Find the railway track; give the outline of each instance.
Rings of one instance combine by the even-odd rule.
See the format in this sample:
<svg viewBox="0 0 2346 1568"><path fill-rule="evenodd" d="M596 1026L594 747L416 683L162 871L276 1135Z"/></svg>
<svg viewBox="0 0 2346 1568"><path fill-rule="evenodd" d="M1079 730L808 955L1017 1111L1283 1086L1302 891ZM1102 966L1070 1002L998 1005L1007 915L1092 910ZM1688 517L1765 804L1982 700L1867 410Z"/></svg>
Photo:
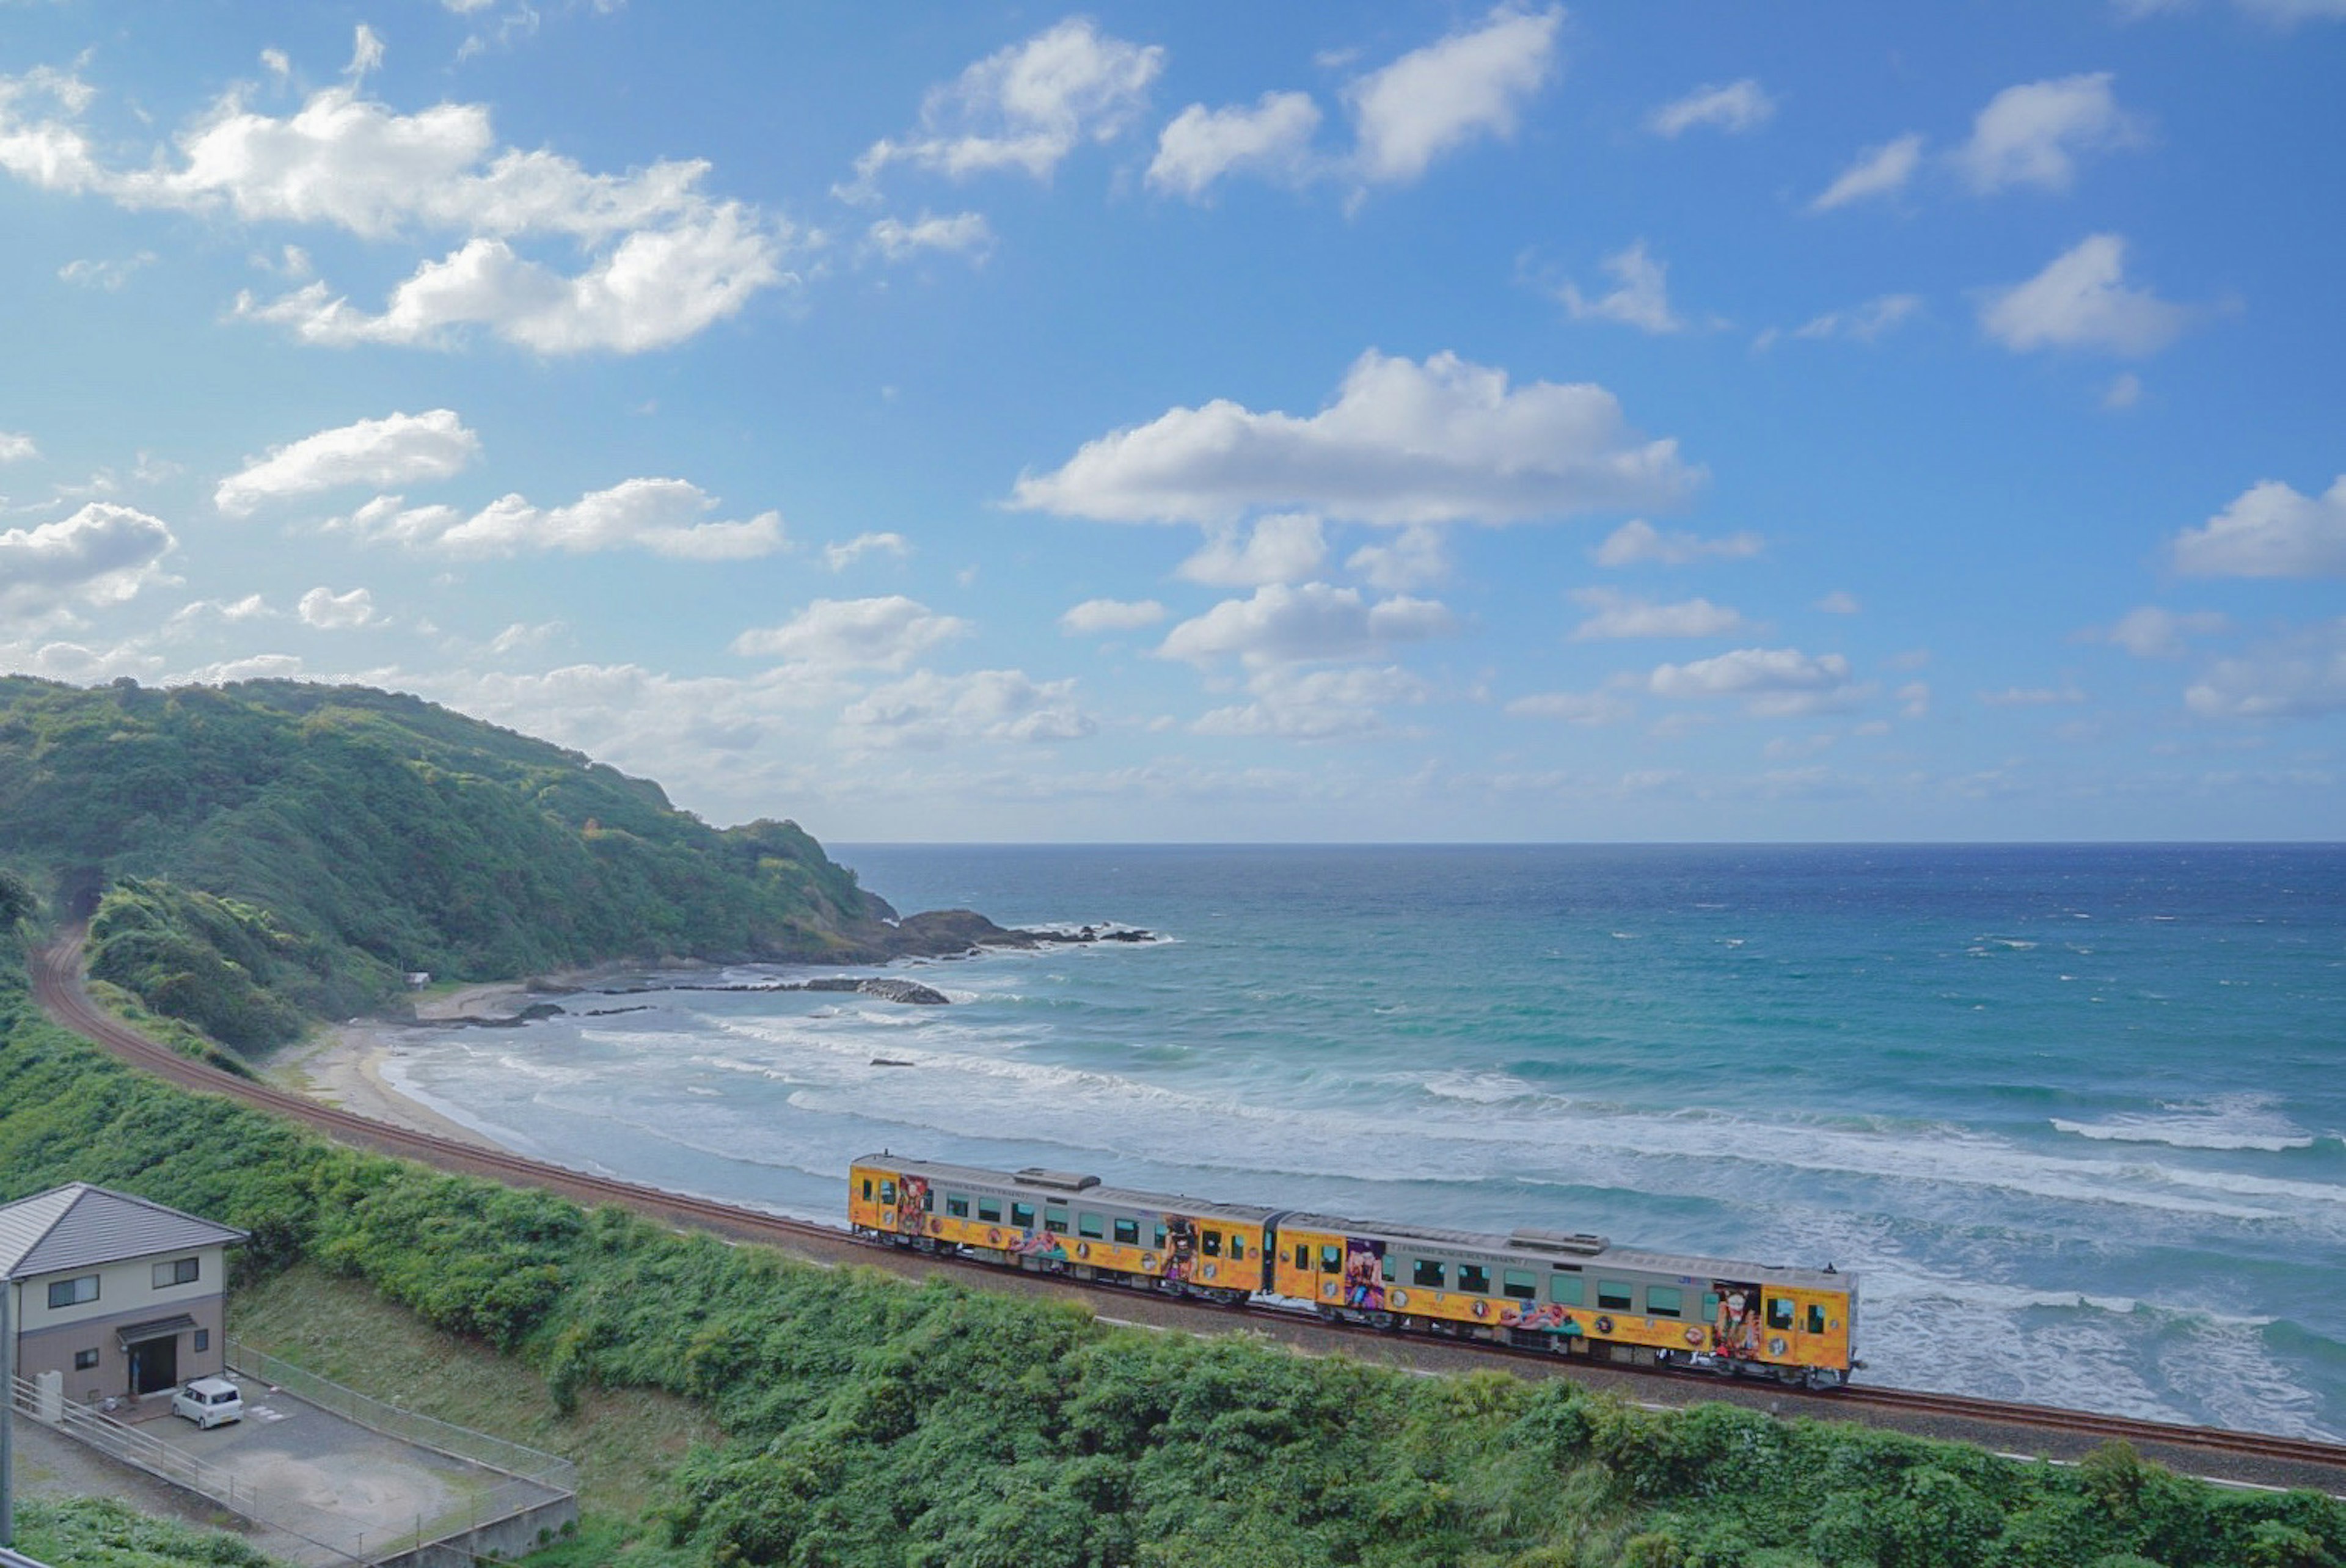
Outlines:
<svg viewBox="0 0 2346 1568"><path fill-rule="evenodd" d="M973 1261L891 1248L856 1240L842 1229L596 1175L378 1121L195 1062L155 1043L98 1009L87 996L80 970L86 933L77 928L32 955L35 1000L53 1021L140 1069L187 1088L219 1095L296 1120L344 1143L451 1171L553 1192L591 1204L613 1204L657 1220L836 1261L850 1258L959 1273L979 1286L1032 1279ZM1877 1410L1907 1428L2012 1429L2098 1441L2120 1440L2142 1448L2283 1467L2285 1473L2332 1472L2331 1491L2346 1479L2346 1445L2268 1434L2168 1423L1955 1395L1861 1384L1822 1394L1687 1370L1644 1372L1639 1380L1726 1396L1763 1397L1771 1409L1790 1405L1806 1414L1858 1416L1860 1410ZM1317 1317L1262 1303L1230 1308L1178 1302L1159 1295L1103 1287L1082 1293L1112 1315L1118 1297L1187 1315L1200 1332L1239 1322L1290 1329L1303 1324L1339 1341L1367 1341L1388 1349L1464 1350L1559 1372L1582 1372L1592 1365L1539 1351L1448 1339L1406 1339L1366 1327L1321 1323ZM1624 1369L1613 1363L1597 1363L1607 1373Z"/></svg>

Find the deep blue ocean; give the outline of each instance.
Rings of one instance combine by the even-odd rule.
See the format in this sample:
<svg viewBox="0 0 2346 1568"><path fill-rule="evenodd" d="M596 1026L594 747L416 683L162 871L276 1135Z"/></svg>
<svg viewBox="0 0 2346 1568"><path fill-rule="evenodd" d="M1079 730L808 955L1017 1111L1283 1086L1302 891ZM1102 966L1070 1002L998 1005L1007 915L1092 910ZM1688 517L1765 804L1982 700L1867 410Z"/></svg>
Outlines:
<svg viewBox="0 0 2346 1568"><path fill-rule="evenodd" d="M515 1147L637 1179L835 1220L848 1160L882 1146L927 1157L1095 1170L1109 1182L1406 1221L1598 1231L1630 1244L1842 1268L1862 1276L1861 1351L1877 1381L2306 1435L2346 1434L2346 846L2073 847L988 848L861 846L833 851L902 910L974 906L1006 924L1130 923L1163 939L899 967L955 999L939 1009L823 994L571 997L572 1013L515 1032L421 1031L401 1036L393 1081Z"/></svg>

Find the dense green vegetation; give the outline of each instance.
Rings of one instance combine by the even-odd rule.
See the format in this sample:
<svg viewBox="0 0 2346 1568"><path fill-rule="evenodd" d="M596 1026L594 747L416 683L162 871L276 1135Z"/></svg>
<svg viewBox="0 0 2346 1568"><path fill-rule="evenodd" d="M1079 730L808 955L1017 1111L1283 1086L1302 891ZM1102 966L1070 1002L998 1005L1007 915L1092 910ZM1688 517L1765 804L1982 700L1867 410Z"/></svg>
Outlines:
<svg viewBox="0 0 2346 1568"><path fill-rule="evenodd" d="M16 1549L52 1568L190 1568L209 1564L219 1568L281 1568L276 1561L232 1536L146 1515L118 1502L102 1499L29 1499L18 1503Z"/></svg>
<svg viewBox="0 0 2346 1568"><path fill-rule="evenodd" d="M156 690L126 680L90 690L17 677L0 678L0 916L44 893L62 916L94 915L91 971L227 1044L250 1050L298 1035L311 1017L343 1017L397 992L403 972L427 971L444 978L505 978L626 956L844 958L882 955L897 939L880 918L893 914L792 822L761 821L721 831L670 806L659 788L571 752L406 697L365 688L270 681Z"/></svg>
<svg viewBox="0 0 2346 1568"><path fill-rule="evenodd" d="M591 1520L579 1543L545 1554L547 1563L912 1565L1455 1565L1459 1568L2183 1568L2217 1563L2304 1568L2346 1564L2346 1507L2315 1494L2218 1493L2107 1451L2080 1471L2014 1463L1964 1448L1716 1406L1655 1415L1556 1381L1528 1385L1498 1374L1425 1380L1341 1360L1309 1360L1240 1337L1206 1341L1106 1328L1085 1312L940 1284L914 1288L863 1269L830 1269L329 1145L281 1123L139 1077L32 1016L18 979L0 976L0 1199L76 1177L113 1184L251 1228L247 1276L303 1260L363 1282L432 1323L516 1355L540 1369L558 1407L626 1390L660 1390L700 1403L729 1438L692 1453L648 1518Z"/></svg>

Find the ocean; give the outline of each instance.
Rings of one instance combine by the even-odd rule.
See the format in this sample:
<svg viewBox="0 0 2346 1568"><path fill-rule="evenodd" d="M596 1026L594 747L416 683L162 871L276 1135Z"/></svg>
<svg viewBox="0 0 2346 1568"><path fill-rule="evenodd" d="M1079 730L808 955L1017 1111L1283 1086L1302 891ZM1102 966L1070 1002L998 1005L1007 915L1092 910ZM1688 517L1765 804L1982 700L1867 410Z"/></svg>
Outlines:
<svg viewBox="0 0 2346 1568"><path fill-rule="evenodd" d="M518 1149L594 1170L838 1223L849 1159L883 1147L927 1158L1091 1170L1111 1183L1409 1222L1597 1231L1625 1244L1851 1270L1862 1276L1861 1351L1872 1380L2177 1420L2346 1439L2346 846L1771 847L837 847L833 853L902 910L972 906L1009 925L1127 923L1154 938L894 967L949 994L946 1008L823 993L575 995L566 1014L515 1030L405 1032L387 1072L402 1090ZM789 972L749 967L669 979L739 983Z"/></svg>

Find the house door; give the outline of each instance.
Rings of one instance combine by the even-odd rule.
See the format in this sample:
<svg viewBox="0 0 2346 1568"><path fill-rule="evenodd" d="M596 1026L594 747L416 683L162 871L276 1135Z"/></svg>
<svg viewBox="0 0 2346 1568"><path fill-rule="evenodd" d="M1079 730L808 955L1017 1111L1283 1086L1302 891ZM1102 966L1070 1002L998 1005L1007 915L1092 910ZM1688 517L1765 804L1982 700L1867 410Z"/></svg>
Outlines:
<svg viewBox="0 0 2346 1568"><path fill-rule="evenodd" d="M133 1393L141 1395L172 1388L178 1383L178 1336L172 1335L139 1343L130 1348L130 1387Z"/></svg>

